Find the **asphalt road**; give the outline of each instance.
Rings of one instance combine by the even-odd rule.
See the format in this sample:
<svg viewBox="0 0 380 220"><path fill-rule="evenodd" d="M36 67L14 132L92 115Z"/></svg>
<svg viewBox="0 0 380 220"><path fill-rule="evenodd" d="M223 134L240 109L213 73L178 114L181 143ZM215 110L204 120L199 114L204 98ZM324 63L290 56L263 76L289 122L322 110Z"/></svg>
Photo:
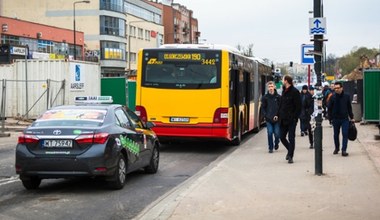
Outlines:
<svg viewBox="0 0 380 220"><path fill-rule="evenodd" d="M220 143L201 143L197 142L187 143L180 143L162 146L159 171L153 175L148 175L143 172L136 172L128 175L126 186L121 190L109 190L102 181L89 179L63 179L43 180L39 189L30 191L24 189L14 170L14 151L16 139L6 141L0 139L0 187L0 219L28 219L32 220L57 219L131 219L137 215L147 206L170 190L182 183L222 155L230 153L237 148Z"/></svg>

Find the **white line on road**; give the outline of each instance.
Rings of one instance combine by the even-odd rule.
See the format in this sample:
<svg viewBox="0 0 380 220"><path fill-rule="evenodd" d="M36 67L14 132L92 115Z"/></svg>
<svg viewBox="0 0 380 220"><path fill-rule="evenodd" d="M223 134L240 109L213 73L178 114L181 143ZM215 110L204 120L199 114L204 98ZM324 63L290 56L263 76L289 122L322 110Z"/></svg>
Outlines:
<svg viewBox="0 0 380 220"><path fill-rule="evenodd" d="M0 182L0 186L15 182L20 181L19 177L17 176L12 176L12 177L4 179L1 179Z"/></svg>

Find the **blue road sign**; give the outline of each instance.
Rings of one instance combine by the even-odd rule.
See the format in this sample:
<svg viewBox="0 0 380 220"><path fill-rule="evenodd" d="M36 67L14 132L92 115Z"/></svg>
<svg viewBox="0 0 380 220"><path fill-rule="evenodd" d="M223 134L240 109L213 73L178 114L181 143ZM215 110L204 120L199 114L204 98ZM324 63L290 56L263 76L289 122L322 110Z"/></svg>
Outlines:
<svg viewBox="0 0 380 220"><path fill-rule="evenodd" d="M314 57L313 53L308 52L310 51L314 51L314 45L301 44L301 63L304 64L314 64Z"/></svg>
<svg viewBox="0 0 380 220"><path fill-rule="evenodd" d="M309 18L309 34L312 35L323 35L327 33L326 26L326 18L324 17L317 17L315 18Z"/></svg>

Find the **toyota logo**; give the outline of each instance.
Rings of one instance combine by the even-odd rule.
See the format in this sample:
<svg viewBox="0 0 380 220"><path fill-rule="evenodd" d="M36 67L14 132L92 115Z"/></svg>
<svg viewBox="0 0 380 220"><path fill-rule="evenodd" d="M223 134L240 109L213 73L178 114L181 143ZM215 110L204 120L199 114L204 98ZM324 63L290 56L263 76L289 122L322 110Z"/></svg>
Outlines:
<svg viewBox="0 0 380 220"><path fill-rule="evenodd" d="M53 133L55 135L60 135L62 133L61 130L54 130Z"/></svg>

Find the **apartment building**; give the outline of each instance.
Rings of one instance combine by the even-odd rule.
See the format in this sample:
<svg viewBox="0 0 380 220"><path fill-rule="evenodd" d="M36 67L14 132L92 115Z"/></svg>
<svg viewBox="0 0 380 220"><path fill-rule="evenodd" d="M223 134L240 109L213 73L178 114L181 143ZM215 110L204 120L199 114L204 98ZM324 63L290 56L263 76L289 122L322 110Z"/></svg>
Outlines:
<svg viewBox="0 0 380 220"><path fill-rule="evenodd" d="M76 59L93 61L99 60L101 68L101 73L103 77L111 77L124 76L128 73L132 73L136 68L136 54L139 48L148 47L156 47L163 43L164 29L162 18L162 13L161 9L140 0L58 0L53 1L49 0L28 1L22 0L0 0L0 16L4 16L17 19L73 30L72 38L61 39L66 41L69 55L71 56L75 55ZM77 33L74 36L74 28L76 32L84 32L83 38ZM42 39L45 34L41 32ZM74 41L77 43L74 48ZM60 33L55 33L58 37Z"/></svg>
<svg viewBox="0 0 380 220"><path fill-rule="evenodd" d="M156 0L143 0L149 2L162 10L163 24L165 27L164 37L165 35L164 42L167 44L173 43L184 44L198 44L201 33L198 29L198 20L193 17L193 11L188 9L184 6L177 3L175 3L171 0L164 0L160 3Z"/></svg>

